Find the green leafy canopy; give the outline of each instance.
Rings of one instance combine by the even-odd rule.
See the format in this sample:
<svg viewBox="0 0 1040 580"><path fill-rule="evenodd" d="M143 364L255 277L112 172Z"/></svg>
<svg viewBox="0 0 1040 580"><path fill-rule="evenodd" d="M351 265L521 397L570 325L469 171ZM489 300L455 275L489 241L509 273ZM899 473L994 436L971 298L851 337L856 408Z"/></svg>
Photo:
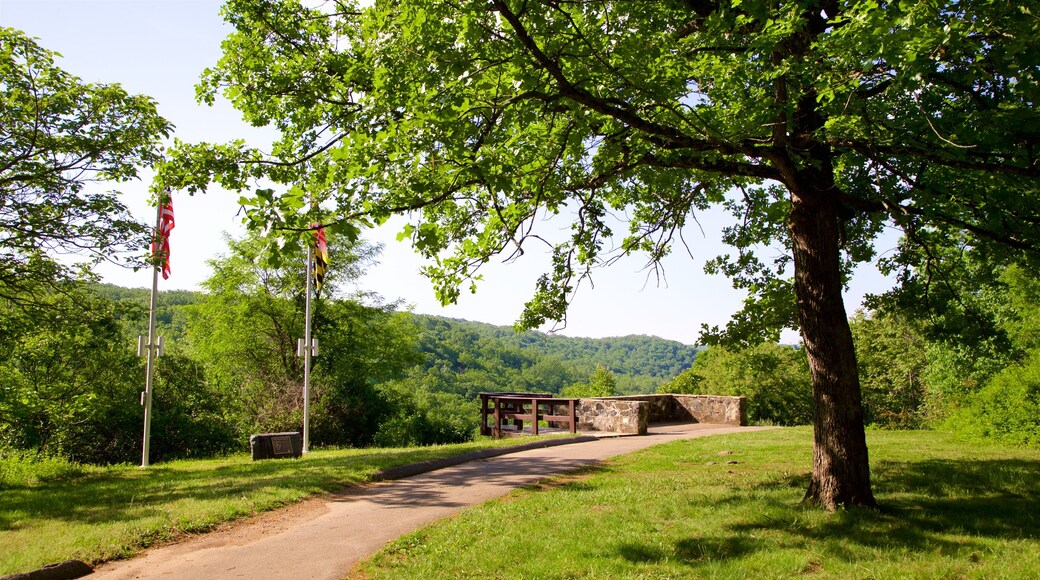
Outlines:
<svg viewBox="0 0 1040 580"><path fill-rule="evenodd" d="M652 264L668 253L697 210L723 202L739 220L725 236L739 251L708 265L750 292L744 335L779 325L794 326L786 219L795 168L814 162L813 147L826 148L843 210L845 263L872 259L871 242L886 218L907 229L947 223L1012 244L1032 246L1037 236L1028 181L1035 179L1037 69L1036 16L1026 4L986 0L951 2L712 2L378 2L368 8L338 0L310 7L289 0L229 1L223 11L235 30L224 43L224 57L203 75L198 96L207 103L223 93L252 124L277 126L283 136L267 155L243 145L178 147L179 158L161 178L167 184L201 191L210 179L247 191L251 178L265 178L291 189L287 196L254 191L247 203L251 225L302 228L308 218L297 196L327 202L336 224L378 224L394 213L410 212L414 223L402 232L433 264L427 271L445 303L492 255L516 252L536 239L538 220L563 213L574 222L568 239L554 240L552 270L539 280L523 325L561 318L577 285L593 266L609 261L608 251L645 252ZM797 117L810 111L821 118L818 129L799 135ZM617 216L628 223L628 232L609 245Z"/></svg>
<svg viewBox="0 0 1040 580"><path fill-rule="evenodd" d="M88 84L55 65L56 54L43 48L20 31L0 27L0 294L7 299L23 301L30 281L62 280L70 275L66 268L53 261L58 254L72 254L98 261L144 249L148 244L149 228L133 219L115 191L99 192L94 182L123 182L137 177L138 168L159 160L158 140L169 133L172 126L157 113L155 102L148 97L129 94L117 84Z"/></svg>

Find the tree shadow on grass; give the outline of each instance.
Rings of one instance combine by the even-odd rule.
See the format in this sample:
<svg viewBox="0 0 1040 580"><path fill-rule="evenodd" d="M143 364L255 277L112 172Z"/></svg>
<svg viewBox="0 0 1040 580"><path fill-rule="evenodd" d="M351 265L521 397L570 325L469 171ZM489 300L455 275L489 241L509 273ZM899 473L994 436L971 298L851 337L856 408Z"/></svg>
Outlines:
<svg viewBox="0 0 1040 580"><path fill-rule="evenodd" d="M298 490L301 495L349 492L355 485L367 482L367 475L391 466L414 463L451 454L450 449L438 454L425 449L384 449L357 455L259 461L236 461L206 469L184 469L159 463L147 469L132 468L42 481L36 484L8 486L0 496L0 530L12 531L26 526L16 522L32 520L52 520L93 524L133 521L152 514L166 516L166 506L180 500L212 500L271 495L281 490ZM539 484L532 484L533 488L556 488L573 491L588 490L588 485L581 481L585 476L613 469L605 464L593 464L570 471L565 475ZM480 476L463 472L457 483L464 486L467 479ZM254 508L250 502L245 502L242 515Z"/></svg>
<svg viewBox="0 0 1040 580"><path fill-rule="evenodd" d="M748 538L740 536L716 537L694 536L676 541L670 550L660 546L647 543L625 542L617 547L618 556L633 564L649 564L672 560L679 560L691 566L707 562L741 558L761 549Z"/></svg>
<svg viewBox="0 0 1040 580"><path fill-rule="evenodd" d="M882 461L872 466L875 495L881 506L879 510L853 509L838 512L823 521L817 518L774 519L760 517L728 527L732 531L743 534L769 530L784 532L839 556L856 547L884 550L892 549L952 554L981 549L982 539L1003 540L1040 539L1040 462L1016 459L975 461L955 460L927 460L908 462ZM808 482L808 474L774 479L758 486L760 492L785 486L804 489Z"/></svg>
<svg viewBox="0 0 1040 580"><path fill-rule="evenodd" d="M873 468L874 487L881 509L847 509L831 514L797 503L808 484L809 474L785 475L747 487L735 487L721 497L712 498L712 507L732 513L715 528L674 540L670 546L651 542L626 542L615 547L617 556L631 563L640 565L679 560L694 570L704 564L745 558L754 553L778 548L819 552L839 560L876 558L881 553L916 553L971 558L975 552L985 552L990 541L1040 540L1040 462L1016 459L975 461L953 460L927 460L907 462L876 462Z"/></svg>
<svg viewBox="0 0 1040 580"><path fill-rule="evenodd" d="M142 481L137 487L123 479L99 480L73 487L64 487L58 484L45 484L30 489L8 490L0 504L0 530L11 530L23 527L14 524L8 514L21 513L20 519L35 519L96 524L132 521L152 515L168 516L166 506L181 500L195 500L204 501L234 498L299 486L300 477L290 473L253 480L212 479L209 483L191 478L169 481L164 484ZM337 488L343 485L314 481L309 484L310 491L317 492L327 487ZM247 504L240 516L251 508Z"/></svg>
<svg viewBox="0 0 1040 580"><path fill-rule="evenodd" d="M595 490L595 486L590 485L586 480L595 475L606 474L614 472L616 468L604 463L596 463L576 468L546 479L522 486L521 489L532 491L538 491L585 492Z"/></svg>
<svg viewBox="0 0 1040 580"><path fill-rule="evenodd" d="M675 552L678 557L689 562L696 562L739 558L758 550L748 538L737 536L724 537L726 538L706 537L692 537L675 542Z"/></svg>
<svg viewBox="0 0 1040 580"><path fill-rule="evenodd" d="M625 560L629 562L639 564L656 563L666 560L669 556L666 550L658 546L643 543L625 542L617 546L618 554Z"/></svg>
<svg viewBox="0 0 1040 580"><path fill-rule="evenodd" d="M206 469L186 469L158 463L145 470L134 467L76 476L45 479L31 485L7 485L0 496L0 531L11 531L25 527L21 522L32 520L49 520L94 524L133 521L152 514L165 516L165 506L179 500L219 500L246 496L275 494L280 490L297 489L301 495L340 491L367 480L366 475L391 466L422 461L437 455L425 450L388 450L348 456L258 461L236 461ZM241 508L243 515L254 508L247 501Z"/></svg>

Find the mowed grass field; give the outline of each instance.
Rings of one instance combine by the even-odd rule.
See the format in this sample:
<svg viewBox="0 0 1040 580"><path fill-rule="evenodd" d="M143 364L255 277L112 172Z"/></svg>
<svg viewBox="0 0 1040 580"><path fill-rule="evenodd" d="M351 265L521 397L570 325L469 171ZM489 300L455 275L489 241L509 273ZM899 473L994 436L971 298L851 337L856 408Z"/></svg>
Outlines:
<svg viewBox="0 0 1040 580"><path fill-rule="evenodd" d="M794 428L675 442L617 458L602 465L518 491L398 539L352 572L358 578L1031 578L1040 578L1040 450L964 443L943 432L868 432L874 489L882 509L828 512L802 505L811 465L811 429Z"/></svg>
<svg viewBox="0 0 1040 580"><path fill-rule="evenodd" d="M71 558L93 563L129 556L148 546L177 538L180 534L204 532L218 525L296 502L305 498L369 481L377 471L400 465L463 454L485 448L515 445L529 440L485 438L473 443L416 448L313 451L300 458L253 462L246 454L217 459L177 461L155 464L145 469L130 465L105 467L81 466L61 461L26 462L17 458L0 458L0 575L29 571Z"/></svg>

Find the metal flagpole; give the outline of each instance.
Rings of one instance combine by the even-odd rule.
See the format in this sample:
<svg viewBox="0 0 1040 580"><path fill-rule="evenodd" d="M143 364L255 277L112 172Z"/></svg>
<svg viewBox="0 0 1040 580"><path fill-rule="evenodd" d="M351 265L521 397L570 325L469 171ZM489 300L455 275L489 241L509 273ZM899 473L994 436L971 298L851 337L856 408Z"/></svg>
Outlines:
<svg viewBox="0 0 1040 580"><path fill-rule="evenodd" d="M308 243L306 273L305 326L305 331L303 352L304 360L304 385L303 390L304 402L303 435L302 453L309 453L309 383L311 356L313 348L311 330L311 298L314 248L312 243Z"/></svg>
<svg viewBox="0 0 1040 580"><path fill-rule="evenodd" d="M152 407L152 376L156 353L156 312L158 279L161 265L157 260L153 267L153 280L150 299L148 340L145 346L147 350L146 377L145 393L143 393L144 413L144 429L143 434L142 467L149 467L150 439L150 426ZM163 204L158 202L156 226L154 236L153 248L161 247L159 241Z"/></svg>

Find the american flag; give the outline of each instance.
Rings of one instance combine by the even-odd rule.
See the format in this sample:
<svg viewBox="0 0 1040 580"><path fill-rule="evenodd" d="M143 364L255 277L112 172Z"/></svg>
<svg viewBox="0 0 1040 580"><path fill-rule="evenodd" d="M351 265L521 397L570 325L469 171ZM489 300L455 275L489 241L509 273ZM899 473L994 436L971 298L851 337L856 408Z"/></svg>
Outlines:
<svg viewBox="0 0 1040 580"><path fill-rule="evenodd" d="M163 279L168 279L171 271L169 258L170 254L169 238L171 231L175 228L174 214L172 203L172 199L168 192L165 198L165 202L161 205L158 229L156 233L156 241L153 241L152 250L153 255L158 255L160 262ZM156 252L156 245L158 245L158 252Z"/></svg>

